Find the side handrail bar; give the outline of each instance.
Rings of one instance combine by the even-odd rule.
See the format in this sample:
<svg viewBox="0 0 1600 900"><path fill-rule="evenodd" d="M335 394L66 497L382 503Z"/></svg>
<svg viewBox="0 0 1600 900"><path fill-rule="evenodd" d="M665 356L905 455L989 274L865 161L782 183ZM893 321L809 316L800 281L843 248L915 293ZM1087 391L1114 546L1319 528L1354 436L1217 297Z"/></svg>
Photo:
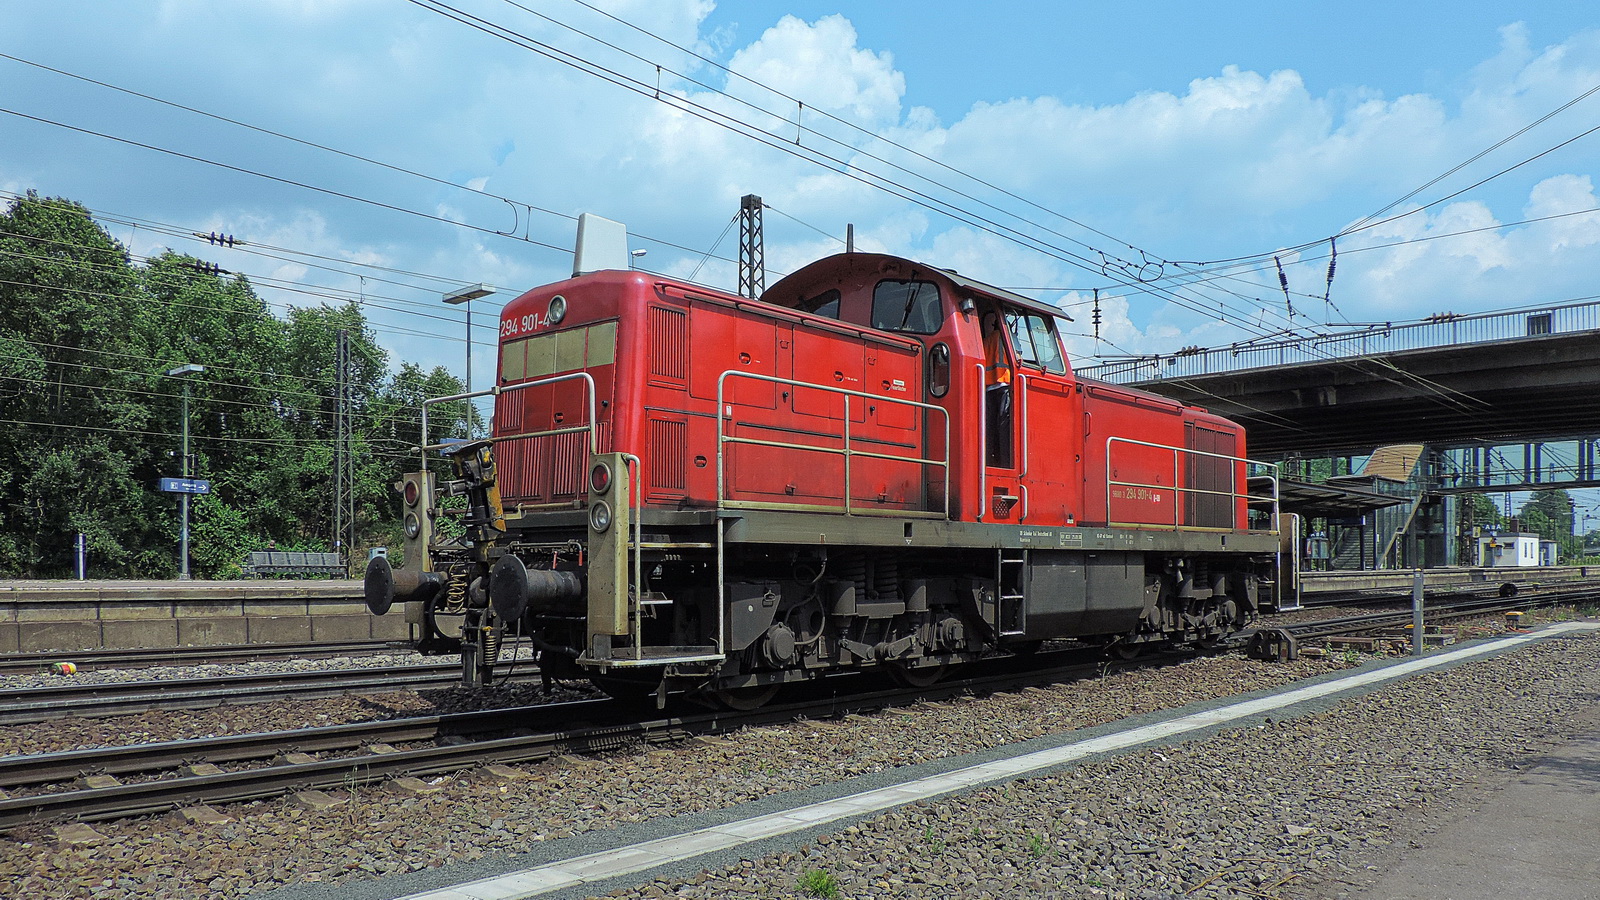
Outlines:
<svg viewBox="0 0 1600 900"><path fill-rule="evenodd" d="M844 457L844 482L843 509L846 515L871 513L852 510L851 475L851 461L854 456L899 461L939 467L943 474L943 514L948 519L950 499L950 474L949 451L950 427L948 411L937 405L774 376L726 370L718 378L717 401L718 446L717 451L717 496L719 507L726 502L726 443L739 443L837 455ZM731 377L817 390L840 395L844 398L844 410L841 449L728 436L725 432L725 423L732 412L726 401L726 382ZM901 456L852 449L851 423L852 419L851 398L898 404L939 413L943 424L945 455L944 460L921 456Z"/></svg>
<svg viewBox="0 0 1600 900"><path fill-rule="evenodd" d="M1189 494L1227 497L1230 501L1230 511L1233 503L1241 499L1246 501L1271 502L1271 533L1276 534L1280 531L1280 514L1279 465L1248 458L1113 436L1107 438L1105 455L1107 476L1106 509L1106 522L1112 524L1112 487L1167 488L1173 492L1176 499ZM1250 466L1257 466L1269 471L1271 495L1254 495L1249 492L1247 471L1244 491L1234 490L1223 491L1179 485L1179 463L1186 453L1190 457L1205 457L1224 460L1230 463L1230 482L1237 484L1233 466L1240 463ZM1110 477L1113 447L1116 443L1173 452L1172 484L1168 486L1116 480ZM1181 521L1183 503L1174 502L1172 526L1174 530L1196 529L1198 526L1184 526Z"/></svg>
<svg viewBox="0 0 1600 900"><path fill-rule="evenodd" d="M632 582L631 587L633 595L632 612L633 617L632 628L635 658L642 659L642 627L644 592L642 573L642 474L640 457L630 453L621 453L626 470L625 475L629 478L630 521L633 527L631 555L632 561Z"/></svg>
<svg viewBox="0 0 1600 900"><path fill-rule="evenodd" d="M433 398L424 399L421 406L421 443L419 447L422 458L422 471L428 471L427 451L443 449L453 445L449 443L430 444L428 440L428 410L431 405L468 399L484 396L496 396L518 390L568 381L584 381L587 424L558 429L504 436L497 440L514 440L583 432L588 434L588 452L590 456L597 452L596 386L593 377L587 372L575 372L506 386L496 385L488 389Z"/></svg>
<svg viewBox="0 0 1600 900"><path fill-rule="evenodd" d="M985 520L989 507L987 494L988 440L988 423L987 374L985 365L980 363L975 366L978 375L976 382L978 393L977 413L978 425L976 430L978 436L977 469L979 486L975 519L981 522Z"/></svg>

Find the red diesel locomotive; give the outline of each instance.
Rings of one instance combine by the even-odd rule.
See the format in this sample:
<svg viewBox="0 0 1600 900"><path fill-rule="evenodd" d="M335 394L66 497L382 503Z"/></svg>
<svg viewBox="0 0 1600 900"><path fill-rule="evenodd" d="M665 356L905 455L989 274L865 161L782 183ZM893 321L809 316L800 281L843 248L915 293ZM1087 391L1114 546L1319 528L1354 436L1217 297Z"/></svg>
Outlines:
<svg viewBox="0 0 1600 900"><path fill-rule="evenodd" d="M1151 642L1211 642L1240 628L1272 595L1278 541L1271 487L1252 498L1242 428L1229 421L1151 394L1073 376L1058 337L1056 308L922 263L885 255L848 252L804 266L753 300L637 271L600 271L528 291L502 311L495 409L490 440L425 448L423 470L404 477L405 565L374 559L365 577L368 604L378 614L400 599L423 652L461 653L467 681L487 681L505 636L526 636L541 650L541 666L554 677L586 677L616 695L689 689L738 707L765 702L779 686L843 668L882 667L907 683L930 683L955 664L1000 652L1024 652L1049 639L1075 639L1130 653ZM443 450L450 470L442 480L427 465L427 450Z"/></svg>

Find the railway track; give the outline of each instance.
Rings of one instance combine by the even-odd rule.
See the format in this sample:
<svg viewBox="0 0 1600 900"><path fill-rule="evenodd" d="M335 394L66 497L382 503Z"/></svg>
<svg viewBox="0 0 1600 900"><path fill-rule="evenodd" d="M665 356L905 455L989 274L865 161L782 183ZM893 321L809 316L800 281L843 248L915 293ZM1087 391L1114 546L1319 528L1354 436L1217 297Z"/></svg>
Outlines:
<svg viewBox="0 0 1600 900"><path fill-rule="evenodd" d="M311 659L367 655L408 650L408 646L396 642L369 640L345 642L315 642L284 644L257 644L72 651L54 651L0 654L0 675L43 674L56 662L71 661L82 671L113 668L119 669L161 666L185 666L293 659Z"/></svg>
<svg viewBox="0 0 1600 900"><path fill-rule="evenodd" d="M1535 595L1541 592L1580 590L1592 582L1573 580L1562 580L1547 582L1485 582L1461 585L1431 586L1425 588L1425 602L1439 603L1513 595ZM1389 603L1409 603L1411 599L1410 588L1398 589L1368 588L1355 590L1320 592L1304 596L1301 601L1304 607L1377 605Z"/></svg>
<svg viewBox="0 0 1600 900"><path fill-rule="evenodd" d="M74 716L93 717L134 713L157 709L203 708L226 704L338 696L355 692L376 692L446 688L460 685L460 665L453 663L299 671L193 679L77 684L0 690L0 725L22 724ZM539 676L532 665L509 676L512 681L525 681Z"/></svg>
<svg viewBox="0 0 1600 900"><path fill-rule="evenodd" d="M1052 658L1061 664L952 680L929 687L860 691L861 673L832 676L799 690L797 699L748 712L713 712L640 718L638 708L608 699L189 741L0 758L0 787L14 788L73 779L87 773L152 773L194 763L278 759L281 763L229 772L169 775L139 782L0 799L0 830L67 817L90 821L154 814L201 803L241 802L310 789L347 789L404 775L418 777L461 771L490 763L533 762L564 753L602 752L628 746L679 741L692 736L806 718L823 719L975 693L993 693L1165 662L1188 654L1157 655L1131 662L1108 662L1081 649L1037 655L1034 662ZM291 748L300 752L359 750L353 755L294 761L283 752ZM438 741L443 743L407 749L366 749L373 744ZM529 732L460 742L461 737L502 732L511 728ZM842 692L845 682L857 687Z"/></svg>
<svg viewBox="0 0 1600 900"><path fill-rule="evenodd" d="M1475 596L1454 602L1429 604L1423 609L1428 622L1459 619L1510 611L1520 611L1547 606L1589 604L1600 603L1600 585L1557 586L1524 592L1512 597L1493 597ZM1383 628L1403 627L1412 623L1412 611L1408 609L1279 626L1301 640L1351 634Z"/></svg>
<svg viewBox="0 0 1600 900"><path fill-rule="evenodd" d="M748 712L713 712L639 718L637 708L606 699L203 739L0 758L0 788L11 789L71 781L85 774L161 774L200 761L214 764L272 760L276 763L228 772L204 769L132 783L73 789L0 799L0 830L68 817L91 821L160 813L182 806L264 799L302 790L352 788L400 776L432 776L493 763L532 762L563 753L599 752L633 745L674 742L696 735L807 718L824 719L971 694L989 694L1168 662L1191 654L1179 652L1152 654L1133 661L1107 661L1078 649L1039 654L1027 663L1003 662L999 672L945 681L930 687L861 690L863 674L835 675L797 690L795 699ZM1429 610L1431 620L1485 615L1510 609L1600 600L1600 587L1549 591L1515 598L1476 599ZM1375 614L1287 626L1300 639L1356 633L1410 621L1410 612ZM285 754L291 750L300 754L341 753L324 760ZM459 673L453 664L444 675L453 684ZM396 750L391 744L433 744Z"/></svg>

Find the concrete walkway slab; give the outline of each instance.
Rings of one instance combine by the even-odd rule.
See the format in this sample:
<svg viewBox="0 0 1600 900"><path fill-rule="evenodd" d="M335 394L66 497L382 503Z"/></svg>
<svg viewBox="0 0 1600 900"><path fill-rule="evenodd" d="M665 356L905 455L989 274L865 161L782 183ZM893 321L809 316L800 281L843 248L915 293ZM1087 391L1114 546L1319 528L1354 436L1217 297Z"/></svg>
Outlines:
<svg viewBox="0 0 1600 900"><path fill-rule="evenodd" d="M1421 840L1422 847L1405 851L1399 862L1380 876L1380 882L1355 896L1357 900L1504 900L1508 898L1537 898L1541 900L1593 900L1600 897L1600 709L1591 706L1586 717L1592 726L1585 734L1544 756L1531 770L1488 791L1476 809Z"/></svg>

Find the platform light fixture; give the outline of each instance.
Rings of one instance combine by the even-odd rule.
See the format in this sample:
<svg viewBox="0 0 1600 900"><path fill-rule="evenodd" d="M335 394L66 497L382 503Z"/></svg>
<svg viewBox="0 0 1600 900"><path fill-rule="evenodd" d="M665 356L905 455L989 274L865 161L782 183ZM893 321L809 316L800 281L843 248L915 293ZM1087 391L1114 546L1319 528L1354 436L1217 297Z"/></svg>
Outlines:
<svg viewBox="0 0 1600 900"><path fill-rule="evenodd" d="M444 294L442 298L444 303L451 305L465 305L466 335L466 360L465 393L472 394L472 349L473 343L471 329L471 301L496 293L494 289L482 283L477 283ZM470 436L473 427L473 417L469 411L473 408L469 399L468 431Z"/></svg>
<svg viewBox="0 0 1600 900"><path fill-rule="evenodd" d="M167 377L182 378L182 403L181 410L182 426L181 469L182 477L186 482L190 476L189 421L190 381L183 376L202 374L205 370L205 366L190 363L173 368L165 373ZM189 551L189 492L179 492L180 508L180 580L190 580Z"/></svg>

